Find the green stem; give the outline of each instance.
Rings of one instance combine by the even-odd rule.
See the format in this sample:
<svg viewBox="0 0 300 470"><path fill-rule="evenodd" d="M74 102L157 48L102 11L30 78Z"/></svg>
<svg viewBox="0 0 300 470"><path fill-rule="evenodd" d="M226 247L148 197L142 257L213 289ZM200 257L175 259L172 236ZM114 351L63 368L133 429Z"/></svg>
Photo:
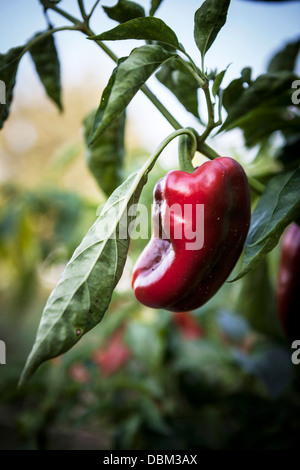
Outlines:
<svg viewBox="0 0 300 470"><path fill-rule="evenodd" d="M183 127L172 115L167 109L159 100L148 87L147 85L142 85L141 90L154 105L171 125L175 129L179 129ZM118 63L118 58L102 41L98 40L94 40L99 47L115 62ZM95 36L95 33L89 28L85 26L84 31L87 36Z"/></svg>
<svg viewBox="0 0 300 470"><path fill-rule="evenodd" d="M176 58L191 74L199 84L201 88L204 88L205 86L205 82L191 66L184 60L179 56L176 57Z"/></svg>
<svg viewBox="0 0 300 470"><path fill-rule="evenodd" d="M158 148L156 150L149 158L146 162L143 167L144 169L147 168L151 170L155 162L165 148L173 139L182 135L189 135L192 140L192 147L196 149L197 142L196 137L193 131L188 128L181 128L177 130L176 130L165 138L160 144Z"/></svg>
<svg viewBox="0 0 300 470"><path fill-rule="evenodd" d="M95 40L93 40L109 57L116 63L118 62L118 58L102 41L93 39ZM85 28L85 31L84 31L87 36L89 36L92 32L89 28Z"/></svg>
<svg viewBox="0 0 300 470"><path fill-rule="evenodd" d="M182 128L182 126L165 107L147 86L148 85L144 85L141 89L141 90L160 112L171 125L174 129L178 130Z"/></svg>
<svg viewBox="0 0 300 470"><path fill-rule="evenodd" d="M95 9L97 6L100 0L96 0L96 1L91 10L89 14L87 15L88 19L89 20L93 14Z"/></svg>
<svg viewBox="0 0 300 470"><path fill-rule="evenodd" d="M218 121L217 125L221 125L222 123L222 115L223 97L223 91L224 90L220 89L218 95Z"/></svg>
<svg viewBox="0 0 300 470"><path fill-rule="evenodd" d="M56 6L55 4L51 3L46 3L46 8L48 8L56 12L67 19L71 22L76 25L82 25L81 21L76 18L65 11Z"/></svg>
<svg viewBox="0 0 300 470"><path fill-rule="evenodd" d="M214 122L214 111L209 91L208 84L197 74L195 70L183 61L182 61L199 83L204 90L206 98L208 110L208 124L206 130L197 140L195 135L191 130L183 128L165 107L156 97L145 84L141 89L143 92L176 130L161 143L159 153L160 154L167 144L176 137L183 134L190 135L193 141L193 146L197 144L197 150L209 158L218 158L219 154L204 142L212 130L219 124ZM52 3L48 3L46 7L56 12L67 19L76 26L71 27L65 26L51 29L40 35L27 44L26 48L22 51L22 55L30 49L35 43L56 32L67 30L80 30L88 36L94 36L95 34L88 26ZM254 178L250 177L248 178L251 188L260 194L264 191L264 186ZM117 56L104 44L100 41L95 40L101 49L115 62L119 62ZM89 15L85 15L85 19L90 18L100 0L97 0L94 5ZM202 69L203 77L205 77L204 71L204 61L202 61ZM153 165L155 161L157 157L153 157ZM80 0L79 5L84 5ZM195 68L193 61L191 62Z"/></svg>
<svg viewBox="0 0 300 470"><path fill-rule="evenodd" d="M178 154L179 164L180 170L189 173L193 173L194 169L195 169L192 163L192 161L194 154L191 148L189 136L185 135L181 135L179 138L178 150Z"/></svg>
<svg viewBox="0 0 300 470"><path fill-rule="evenodd" d="M86 21L87 17L87 15L85 9L83 0L78 0L78 5L83 19Z"/></svg>
<svg viewBox="0 0 300 470"><path fill-rule="evenodd" d="M253 189L257 194L261 195L264 192L265 188L265 186L260 182L256 179L252 177L249 176L248 178L249 184L252 190Z"/></svg>
<svg viewBox="0 0 300 470"><path fill-rule="evenodd" d="M211 159L219 158L221 156L213 149L205 142L199 141L199 139L198 138L197 149L197 150L205 156Z"/></svg>
<svg viewBox="0 0 300 470"><path fill-rule="evenodd" d="M51 35L52 35L57 32L70 30L74 31L80 29L76 26L63 26L61 27L53 28L46 31L35 37L30 41L28 42L26 46L23 50L20 55L20 58L27 52L36 44Z"/></svg>
<svg viewBox="0 0 300 470"><path fill-rule="evenodd" d="M197 75L205 82L206 76L202 72L196 65L191 57L184 49L180 49L181 52L187 57L190 62L192 67Z"/></svg>
<svg viewBox="0 0 300 470"><path fill-rule="evenodd" d="M174 129L178 129L182 128L181 124L177 121L162 103L158 99L145 84L140 89L161 113L171 125ZM47 7L50 8L66 18L73 23L78 26L77 30L78 29L88 36L95 36L95 33L91 30L87 24L83 24L77 19L70 15L66 12L55 5L51 4L47 5ZM102 41L96 40L95 41L102 50L116 63L118 62L118 58ZM88 16L88 20L98 3L96 2L91 12Z"/></svg>
<svg viewBox="0 0 300 470"><path fill-rule="evenodd" d="M201 69L204 76L205 76L205 73L204 68L205 70L204 63L204 53L201 57Z"/></svg>
<svg viewBox="0 0 300 470"><path fill-rule="evenodd" d="M205 96L207 105L208 117L208 123L205 130L202 135L201 135L199 140L203 142L207 139L211 132L217 125L214 120L214 108L211 99L208 83L207 82L203 88L203 89Z"/></svg>

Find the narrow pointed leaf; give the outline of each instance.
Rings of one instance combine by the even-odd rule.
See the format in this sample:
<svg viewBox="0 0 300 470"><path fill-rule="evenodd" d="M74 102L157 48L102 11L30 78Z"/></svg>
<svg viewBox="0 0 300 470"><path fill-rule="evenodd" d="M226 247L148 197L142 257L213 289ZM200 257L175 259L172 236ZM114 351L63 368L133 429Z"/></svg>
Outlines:
<svg viewBox="0 0 300 470"><path fill-rule="evenodd" d="M227 68L222 71L218 73L213 82L212 91L212 93L214 97L216 96L218 92L222 82L227 69Z"/></svg>
<svg viewBox="0 0 300 470"><path fill-rule="evenodd" d="M119 118L115 119L112 123L91 146L86 148L85 156L89 169L103 192L108 196L123 182L123 164L125 152L124 147L125 113L124 111ZM85 144L87 145L90 134L95 117L96 110L88 115L84 121L84 132Z"/></svg>
<svg viewBox="0 0 300 470"><path fill-rule="evenodd" d="M245 276L241 282L240 286L241 286L237 300L237 308L244 318L247 318L254 329L264 334L273 336L277 336L280 330L274 302L275 297L274 294L267 259L264 257L259 265Z"/></svg>
<svg viewBox="0 0 300 470"><path fill-rule="evenodd" d="M143 18L136 18L119 25L112 29L95 36L90 37L90 39L97 40L119 40L132 39L151 40L166 44L175 48L180 49L180 45L176 35L172 29L165 24L165 22L158 18L150 17L145 17Z"/></svg>
<svg viewBox="0 0 300 470"><path fill-rule="evenodd" d="M226 119L220 130L220 131L232 129L237 126L238 119L243 117L257 108L264 107L271 110L275 107L281 106L285 107L291 105L291 96L293 92L290 84L298 77L292 72L286 71L282 71L277 73L268 73L258 76L255 81L251 82L245 89L243 85L245 81L244 77L233 80L224 91L223 104L228 114ZM256 123L256 116L253 122Z"/></svg>
<svg viewBox="0 0 300 470"><path fill-rule="evenodd" d="M151 16L153 16L156 12L163 0L151 0L151 6L149 14Z"/></svg>
<svg viewBox="0 0 300 470"><path fill-rule="evenodd" d="M281 71L293 71L295 67L296 60L300 50L300 39L286 44L284 48L275 54L271 60L268 66L268 73L275 73Z"/></svg>
<svg viewBox="0 0 300 470"><path fill-rule="evenodd" d="M236 280L242 277L250 271L252 271L277 244L285 228L293 221L300 217L300 169L274 177L268 184L263 194L259 200L253 212L251 224L245 247L242 270L235 279Z"/></svg>
<svg viewBox="0 0 300 470"><path fill-rule="evenodd" d="M172 92L186 109L189 112L199 119L199 110L198 95L199 83L187 70L180 62L174 59L172 59L165 63L156 74L157 79Z"/></svg>
<svg viewBox="0 0 300 470"><path fill-rule="evenodd" d="M58 107L62 111L61 94L60 65L53 35L50 35L39 41L29 49L30 54L33 60L36 70L48 96ZM40 33L35 36L38 37Z"/></svg>
<svg viewBox="0 0 300 470"><path fill-rule="evenodd" d="M119 0L115 6L111 7L103 6L103 10L104 10L108 17L120 23L123 23L130 20L134 18L141 17L145 16L145 12L143 7L137 3L127 0Z"/></svg>
<svg viewBox="0 0 300 470"><path fill-rule="evenodd" d="M0 104L0 130L3 126L4 122L8 117L13 97L13 92L16 81L16 77L17 71L22 53L24 49L24 46L21 46L10 49L6 54L0 54L0 78L4 92L4 102Z"/></svg>
<svg viewBox="0 0 300 470"><path fill-rule="evenodd" d="M228 9L230 4L230 0L205 0L195 14L194 31L194 38L197 46L203 58L216 38L220 30L224 25L226 21Z"/></svg>
<svg viewBox="0 0 300 470"><path fill-rule="evenodd" d="M131 174L122 185L117 188L107 201L99 217L86 235L68 263L57 285L51 294L44 309L33 348L28 358L19 382L19 386L25 384L35 371L43 362L66 352L77 343L80 338L98 324L102 319L109 305L113 291L121 276L125 263L129 246L129 233L136 216L136 205L148 175L160 153L156 152L141 169Z"/></svg>
<svg viewBox="0 0 300 470"><path fill-rule="evenodd" d="M139 48L134 49L127 58L122 58L113 72L107 86L103 92L100 104L96 114L92 134L89 140L89 145L92 145L95 141L104 131L126 108L139 89L140 89L151 75L166 61L175 55L168 52L159 45L146 45Z"/></svg>

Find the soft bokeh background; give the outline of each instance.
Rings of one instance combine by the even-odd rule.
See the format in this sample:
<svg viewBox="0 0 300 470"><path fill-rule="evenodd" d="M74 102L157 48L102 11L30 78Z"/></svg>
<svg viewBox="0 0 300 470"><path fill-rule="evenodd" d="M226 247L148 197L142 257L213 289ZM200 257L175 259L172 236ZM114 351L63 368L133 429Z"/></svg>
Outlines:
<svg viewBox="0 0 300 470"><path fill-rule="evenodd" d="M19 69L11 113L0 134L0 339L6 342L8 362L0 367L0 449L144 448L148 449L293 448L299 440L299 402L297 368L291 364L289 347L282 337L263 338L241 313L247 304L258 311L262 306L253 304L250 292L246 295L242 283L227 284L207 306L192 314L178 315L142 308L134 299L129 285L132 266L146 240L137 240L131 246L128 263L103 322L64 356L43 365L24 391L18 392L16 384L33 342L43 307L65 264L95 219L98 207L105 199L86 166L82 122L87 113L97 106L114 64L99 48L80 33L67 31L56 34L56 42L61 62L64 113L60 114L46 96L28 54L23 58ZM300 2L264 2L233 0L226 25L208 54L206 62L208 68L222 70L230 63L224 84L239 76L243 67L251 65L254 77L265 71L268 60L281 46L299 36ZM126 133L126 172L138 167L172 129L146 97L139 93L129 106ZM37 32L47 28L41 7L37 0L0 0L0 53L24 43ZM164 0L157 14L175 30L180 40L197 62L199 55L193 42L193 16L201 1ZM177 165L177 143L172 143L164 152L151 174L141 202L151 205L153 185L166 170ZM213 146L223 154L236 153L248 161L256 151L246 151L240 133L235 131L214 139ZM193 119L153 77L148 84L183 126L195 125ZM253 286L273 314L273 291L276 274L274 267L271 277L272 285L267 285L263 270L259 279L252 279ZM92 23L92 28L97 34L116 25L102 13L101 5L112 6L116 2L107 0L100 3ZM110 44L111 49L120 56L128 54L136 42ZM75 16L79 14L76 0L63 0L60 5ZM56 26L69 23L53 12L49 16ZM271 266L276 266L278 253L275 249L270 259ZM148 10L150 1L139 1ZM87 11L94 2L86 1Z"/></svg>

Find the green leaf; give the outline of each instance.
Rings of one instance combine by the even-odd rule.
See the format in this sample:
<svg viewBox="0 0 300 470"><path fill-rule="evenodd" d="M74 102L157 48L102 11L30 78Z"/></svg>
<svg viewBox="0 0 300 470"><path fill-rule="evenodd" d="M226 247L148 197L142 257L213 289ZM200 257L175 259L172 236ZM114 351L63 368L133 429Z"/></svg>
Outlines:
<svg viewBox="0 0 300 470"><path fill-rule="evenodd" d="M245 246L242 270L235 279L236 280L242 277L254 269L277 244L285 228L293 221L300 217L300 169L279 175L271 179L267 185L254 210L252 216L251 224Z"/></svg>
<svg viewBox="0 0 300 470"><path fill-rule="evenodd" d="M245 80L241 77L231 81L230 83L224 91L223 96L223 103L224 107L228 114L229 116L236 104L241 98L245 90L243 85Z"/></svg>
<svg viewBox="0 0 300 470"><path fill-rule="evenodd" d="M216 96L218 92L225 74L228 67L222 71L218 73L213 82L212 91L212 93L214 97Z"/></svg>
<svg viewBox="0 0 300 470"><path fill-rule="evenodd" d="M295 67L297 57L299 53L300 47L300 39L296 40L298 41L291 42L285 45L283 49L276 53L269 63L267 71L270 73L275 73L279 71L293 71Z"/></svg>
<svg viewBox="0 0 300 470"><path fill-rule="evenodd" d="M115 6L111 7L103 6L103 8L107 15L112 19L119 22L119 23L123 23L136 18L145 16L144 8L140 5L134 2L127 0L119 0Z"/></svg>
<svg viewBox="0 0 300 470"><path fill-rule="evenodd" d="M256 331L268 336L279 337L280 331L280 327L278 321L278 317L274 300L275 298L271 281L268 263L266 258L263 258L259 265L245 276L242 281L237 301L237 309L249 322Z"/></svg>
<svg viewBox="0 0 300 470"><path fill-rule="evenodd" d="M300 124L300 117L296 115L291 111L287 112L286 108L282 106L275 107L262 105L253 109L244 116L234 121L234 123L228 129L235 127L239 127L243 132L246 146L251 147L262 142L267 138L268 138L276 131L282 131L286 130L290 131L299 132ZM280 101L280 97L278 97L278 101Z"/></svg>
<svg viewBox="0 0 300 470"><path fill-rule="evenodd" d="M32 46L29 50L39 77L48 95L58 107L62 111L61 94L60 65L53 35L49 35ZM34 37L38 37L41 33L39 33Z"/></svg>
<svg viewBox="0 0 300 470"><path fill-rule="evenodd" d="M283 71L275 74L268 73L260 75L257 79L249 84L247 84L245 75L238 79L233 80L224 91L223 98L223 103L228 115L220 131L231 129L238 126L238 119L245 116L256 108L263 107L273 108L279 106L286 107L291 105L291 97L292 93L291 84L295 78L295 74ZM254 117L254 123L256 118Z"/></svg>
<svg viewBox="0 0 300 470"><path fill-rule="evenodd" d="M176 36L172 29L167 26L161 19L152 17L146 17L144 18L136 18L119 25L116 27L110 30L89 38L95 40L119 40L132 39L151 40L166 44L175 48L180 49L180 45Z"/></svg>
<svg viewBox="0 0 300 470"><path fill-rule="evenodd" d="M100 136L91 146L86 149L85 157L90 170L102 191L108 196L120 185L123 180L124 143L125 117L124 111ZM84 135L86 146L87 144L95 117L96 110L88 115L84 121Z"/></svg>
<svg viewBox="0 0 300 470"><path fill-rule="evenodd" d="M172 57L172 54L168 52L158 45L147 45L134 49L127 58L122 58L114 70L106 88L103 92L100 104L96 114L92 134L88 145L92 145L94 142L104 131L126 108L139 89L140 89L151 75L166 61Z"/></svg>
<svg viewBox="0 0 300 470"><path fill-rule="evenodd" d="M7 118L9 114L11 104L13 97L13 92L16 80L17 71L24 47L25 46L21 46L10 49L6 54L0 54L0 80L4 83L5 95L5 103L0 103L0 130L3 126L4 122Z"/></svg>
<svg viewBox="0 0 300 470"><path fill-rule="evenodd" d="M215 40L220 30L224 25L226 21L228 9L230 4L230 0L205 0L195 14L194 29L194 38L197 46L203 58Z"/></svg>
<svg viewBox="0 0 300 470"><path fill-rule="evenodd" d="M151 6L149 14L151 16L153 16L156 12L163 0L151 0Z"/></svg>
<svg viewBox="0 0 300 470"><path fill-rule="evenodd" d="M299 166L300 162L300 138L298 134L287 139L285 143L276 153L276 158L281 161L283 165L291 167L295 167Z"/></svg>
<svg viewBox="0 0 300 470"><path fill-rule="evenodd" d="M198 90L200 86L198 82L179 61L175 59L171 59L171 60L163 64L159 71L156 74L157 79L171 91L185 108L189 112L193 114L198 119L200 118L199 115Z"/></svg>
<svg viewBox="0 0 300 470"><path fill-rule="evenodd" d="M51 294L44 309L37 333L36 339L20 379L20 387L24 384L44 361L64 353L76 344L80 338L99 323L102 319L110 303L113 291L121 276L126 260L129 244L129 234L136 216L136 205L138 201L143 187L146 183L148 174L164 147L160 147L160 150L150 157L143 167L129 176L122 185L117 188L107 201L99 217L89 231L73 254L64 271L59 282Z"/></svg>
<svg viewBox="0 0 300 470"><path fill-rule="evenodd" d="M241 78L243 79L243 83L245 83L249 85L249 87L252 83L252 79L251 77L252 75L252 69L249 67L244 67L241 72Z"/></svg>
<svg viewBox="0 0 300 470"><path fill-rule="evenodd" d="M46 8L47 8L49 3L51 4L55 4L53 5L60 3L61 0L39 0L42 5Z"/></svg>

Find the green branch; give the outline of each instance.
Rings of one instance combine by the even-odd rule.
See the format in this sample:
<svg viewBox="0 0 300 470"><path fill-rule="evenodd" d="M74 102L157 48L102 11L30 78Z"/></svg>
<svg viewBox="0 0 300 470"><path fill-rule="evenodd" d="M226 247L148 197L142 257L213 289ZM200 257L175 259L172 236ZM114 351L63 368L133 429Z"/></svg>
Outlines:
<svg viewBox="0 0 300 470"><path fill-rule="evenodd" d="M178 60L184 65L199 83L205 94L208 112L208 123L206 128L202 135L197 138L193 132L188 129L184 129L180 124L145 84L141 90L172 126L176 130L162 142L162 149L174 138L183 134L187 134L193 139L193 145L197 144L197 150L207 157L212 159L220 157L218 153L208 145L205 141L213 129L221 123L221 112L219 107L219 120L215 123L214 108L210 94L207 77L204 73L204 63L202 63L202 72L198 71L195 65L191 59L191 66L178 56ZM73 16L63 10L52 3L46 3L46 7L54 11L67 19L75 25L72 27L67 26L54 28L43 33L28 43L22 54L23 54L38 41L46 37L59 31L70 30L79 30L88 36L95 36L95 33L89 28L88 23L90 18L99 2L99 0L96 1L88 15L86 14L82 0L78 0L78 2L84 22L82 22ZM101 49L117 64L118 58L102 41L94 40ZM260 194L264 191L264 185L254 178L248 177L249 183L253 190ZM190 57L183 51L188 58Z"/></svg>
<svg viewBox="0 0 300 470"><path fill-rule="evenodd" d="M63 26L61 27L53 28L46 31L36 36L30 41L27 43L20 55L20 58L34 46L39 42L52 35L55 33L62 31L66 31L70 30L74 31L75 30L79 30L79 26Z"/></svg>

